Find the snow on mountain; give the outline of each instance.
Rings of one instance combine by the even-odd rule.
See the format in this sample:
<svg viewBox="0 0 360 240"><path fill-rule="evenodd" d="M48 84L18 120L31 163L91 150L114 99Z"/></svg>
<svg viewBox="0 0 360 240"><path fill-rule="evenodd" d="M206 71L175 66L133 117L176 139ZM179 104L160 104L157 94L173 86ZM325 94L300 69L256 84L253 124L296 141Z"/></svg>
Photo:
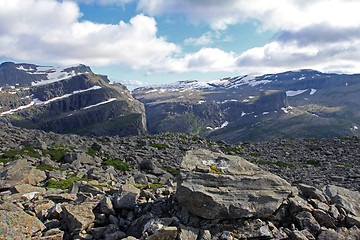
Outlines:
<svg viewBox="0 0 360 240"><path fill-rule="evenodd" d="M19 64L16 68L20 70L24 71L30 74L44 75L44 79L37 81L31 83L32 86L36 86L43 85L59 81L75 76L79 74L88 73L88 71L83 72L78 70L78 69L83 66L81 64L72 66L57 67L45 66L41 66L29 65L25 64L23 65Z"/></svg>

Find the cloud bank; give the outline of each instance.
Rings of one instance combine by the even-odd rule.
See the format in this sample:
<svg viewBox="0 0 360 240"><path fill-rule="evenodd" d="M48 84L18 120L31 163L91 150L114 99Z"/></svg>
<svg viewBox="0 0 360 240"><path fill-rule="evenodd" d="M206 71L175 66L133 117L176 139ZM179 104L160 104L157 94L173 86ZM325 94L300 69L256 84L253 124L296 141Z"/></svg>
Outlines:
<svg viewBox="0 0 360 240"><path fill-rule="evenodd" d="M21 61L38 62L62 64L83 63L96 66L119 65L149 72L172 72L179 73L193 71L203 72L220 71L234 71L248 73L254 72L263 73L302 68L311 68L324 71L358 72L360 51L360 19L358 15L360 1L356 0L228 0L219 1L213 0L72 0L57 1L53 0L0 0L0 58ZM263 46L250 49L244 52L227 52L217 48L203 47L196 52L186 52L179 46L158 35L156 16L178 14L185 16L193 24L208 24L212 30L197 38L184 39L184 45L207 46L219 38L217 33L226 31L229 25L247 22L257 24L258 31L271 30L277 32L271 41ZM89 21L80 21L81 14L78 3L121 6L134 1L140 13L127 22L122 21L115 25L94 23Z"/></svg>

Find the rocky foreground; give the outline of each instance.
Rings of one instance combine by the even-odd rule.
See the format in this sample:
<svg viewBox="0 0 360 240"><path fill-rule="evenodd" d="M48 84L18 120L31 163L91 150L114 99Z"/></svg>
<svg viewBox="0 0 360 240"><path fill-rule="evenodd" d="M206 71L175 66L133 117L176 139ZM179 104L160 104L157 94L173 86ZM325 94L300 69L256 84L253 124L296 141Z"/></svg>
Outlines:
<svg viewBox="0 0 360 240"><path fill-rule="evenodd" d="M213 239L360 239L360 161L359 138L279 140L269 142L245 143L234 145L211 141L195 136L169 133L155 136L90 138L74 135L62 135L18 128L2 124L0 131L0 226L0 239L194 239L202 240Z"/></svg>

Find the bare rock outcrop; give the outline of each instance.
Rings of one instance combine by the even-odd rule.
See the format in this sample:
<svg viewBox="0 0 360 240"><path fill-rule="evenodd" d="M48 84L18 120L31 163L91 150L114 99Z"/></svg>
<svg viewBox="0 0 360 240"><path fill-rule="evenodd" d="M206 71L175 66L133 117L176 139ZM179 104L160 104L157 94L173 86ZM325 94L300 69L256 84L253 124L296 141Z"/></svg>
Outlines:
<svg viewBox="0 0 360 240"><path fill-rule="evenodd" d="M285 199L297 192L296 188L291 187L289 183L277 176L261 169L253 164L239 157L222 154L203 149L189 151L184 158L181 167L176 196L179 202L185 206L189 211L198 216L208 219L234 219L248 217L268 217L276 211Z"/></svg>

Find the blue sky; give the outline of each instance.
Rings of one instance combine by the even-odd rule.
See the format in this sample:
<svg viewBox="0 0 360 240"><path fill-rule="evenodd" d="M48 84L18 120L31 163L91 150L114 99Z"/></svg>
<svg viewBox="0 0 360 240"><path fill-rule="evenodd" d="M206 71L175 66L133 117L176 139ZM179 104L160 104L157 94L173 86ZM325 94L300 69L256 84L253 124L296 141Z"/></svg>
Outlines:
<svg viewBox="0 0 360 240"><path fill-rule="evenodd" d="M33 63L41 65L71 65L81 63L91 66L94 72L107 75L112 80L122 82L130 88L151 84L164 83L182 80L196 79L204 81L239 75L272 73L305 68L309 68L325 72L358 73L360 68L360 19L358 12L360 1L354 0L174 0L0 0L0 60Z"/></svg>

